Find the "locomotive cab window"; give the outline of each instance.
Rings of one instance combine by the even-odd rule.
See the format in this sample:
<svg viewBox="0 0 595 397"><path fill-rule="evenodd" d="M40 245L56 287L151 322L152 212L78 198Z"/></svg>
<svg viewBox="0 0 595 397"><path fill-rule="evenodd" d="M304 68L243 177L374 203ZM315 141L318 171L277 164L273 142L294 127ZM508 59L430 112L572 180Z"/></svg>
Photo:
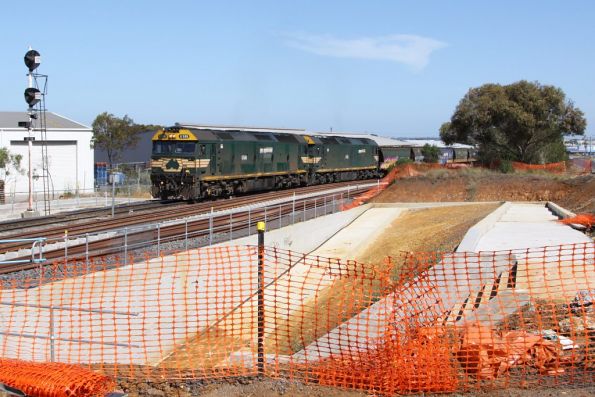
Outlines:
<svg viewBox="0 0 595 397"><path fill-rule="evenodd" d="M164 141L155 141L153 144L153 153L160 155L194 155L196 147L196 143L192 142L186 142Z"/></svg>

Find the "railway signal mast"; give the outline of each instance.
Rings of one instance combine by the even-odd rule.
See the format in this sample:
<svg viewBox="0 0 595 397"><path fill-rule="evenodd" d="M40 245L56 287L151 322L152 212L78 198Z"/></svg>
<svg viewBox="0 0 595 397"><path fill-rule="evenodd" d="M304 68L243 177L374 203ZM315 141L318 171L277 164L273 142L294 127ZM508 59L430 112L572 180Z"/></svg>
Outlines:
<svg viewBox="0 0 595 397"><path fill-rule="evenodd" d="M46 115L45 98L47 91L47 75L43 75L35 72L41 61L40 53L30 47L24 57L24 62L28 69L28 86L25 90L24 97L28 105L28 121L23 122L19 122L19 127L26 127L28 132L27 137L23 138L28 144L28 183L29 187L28 204L27 210L23 213L23 217L39 216L38 212L33 207L33 178L32 155L33 142L36 140L33 134L35 121L38 121L37 129L40 133L41 138L40 142L42 158L42 176L44 191L44 211L45 215L50 215L50 202L49 198L50 190L50 183L47 156L47 140ZM39 89L40 80L43 84L43 90Z"/></svg>

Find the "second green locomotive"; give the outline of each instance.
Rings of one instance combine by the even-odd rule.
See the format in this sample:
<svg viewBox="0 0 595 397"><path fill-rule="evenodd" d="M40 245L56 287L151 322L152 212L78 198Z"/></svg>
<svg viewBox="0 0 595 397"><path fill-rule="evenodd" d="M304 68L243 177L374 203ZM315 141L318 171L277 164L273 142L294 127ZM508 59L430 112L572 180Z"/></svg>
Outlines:
<svg viewBox="0 0 595 397"><path fill-rule="evenodd" d="M261 131L201 129L180 126L174 126L158 131L152 138L151 175L153 197L164 199L173 198L196 200L212 197L229 196L242 193L312 185L318 184L380 177L378 145L371 139Z"/></svg>

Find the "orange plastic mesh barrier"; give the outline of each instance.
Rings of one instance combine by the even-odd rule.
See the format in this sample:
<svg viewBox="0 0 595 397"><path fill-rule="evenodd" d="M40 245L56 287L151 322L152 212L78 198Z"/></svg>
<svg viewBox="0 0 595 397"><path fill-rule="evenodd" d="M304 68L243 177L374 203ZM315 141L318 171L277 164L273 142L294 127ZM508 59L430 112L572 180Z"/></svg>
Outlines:
<svg viewBox="0 0 595 397"><path fill-rule="evenodd" d="M458 385L457 373L455 367L451 362L451 346L449 342L444 336L444 330L440 328L419 328L414 336L405 340L400 340L397 334L393 339L389 336L378 346L355 356L335 357L324 360L314 368L313 372L317 375L318 382L324 385L337 386L343 385L360 389L365 389L387 395L423 392L455 392Z"/></svg>
<svg viewBox="0 0 595 397"><path fill-rule="evenodd" d="M103 396L115 389L115 382L108 377L93 372L79 366L59 363L38 363L7 359L0 359L0 381L6 385L19 390L32 397L86 397Z"/></svg>
<svg viewBox="0 0 595 397"><path fill-rule="evenodd" d="M0 357L45 363L52 362L76 364L115 378L183 380L260 375L362 390L379 394L461 391L507 387L592 386L595 372L595 243L588 243L513 251L441 253L396 253L381 263L371 264L307 255L274 248L264 249L262 279L258 278L258 248L251 246L210 247L135 262L106 258L89 261L71 261L0 280ZM79 386L87 375L62 376L54 381L68 380Z"/></svg>
<svg viewBox="0 0 595 397"><path fill-rule="evenodd" d="M556 173L561 173L566 172L567 168L565 162L552 163L544 164L529 164L520 162L516 162L512 161L512 166L515 170L524 171L534 171L541 170Z"/></svg>
<svg viewBox="0 0 595 397"><path fill-rule="evenodd" d="M560 223L567 224L575 224L584 226L589 229L595 226L595 214L578 214L576 216L560 220L559 221Z"/></svg>

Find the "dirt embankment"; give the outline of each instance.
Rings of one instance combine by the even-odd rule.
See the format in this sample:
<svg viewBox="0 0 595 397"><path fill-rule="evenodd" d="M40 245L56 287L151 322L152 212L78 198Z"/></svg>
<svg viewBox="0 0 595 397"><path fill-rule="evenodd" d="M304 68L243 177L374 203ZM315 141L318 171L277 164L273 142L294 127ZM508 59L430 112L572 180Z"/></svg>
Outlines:
<svg viewBox="0 0 595 397"><path fill-rule="evenodd" d="M595 212L595 176L591 175L575 177L570 177L554 175L525 173L505 174L477 169L459 170L449 170L439 169L430 171L423 175L398 180L384 192L374 199L375 202L407 202L460 201L553 201L577 213Z"/></svg>
<svg viewBox="0 0 595 397"><path fill-rule="evenodd" d="M446 252L453 251L462 240L468 229L497 208L500 204L478 204L476 205L467 205L440 207L407 211L394 221L386 231L369 247L355 259L363 263L381 264L388 255L396 259L403 252Z"/></svg>

